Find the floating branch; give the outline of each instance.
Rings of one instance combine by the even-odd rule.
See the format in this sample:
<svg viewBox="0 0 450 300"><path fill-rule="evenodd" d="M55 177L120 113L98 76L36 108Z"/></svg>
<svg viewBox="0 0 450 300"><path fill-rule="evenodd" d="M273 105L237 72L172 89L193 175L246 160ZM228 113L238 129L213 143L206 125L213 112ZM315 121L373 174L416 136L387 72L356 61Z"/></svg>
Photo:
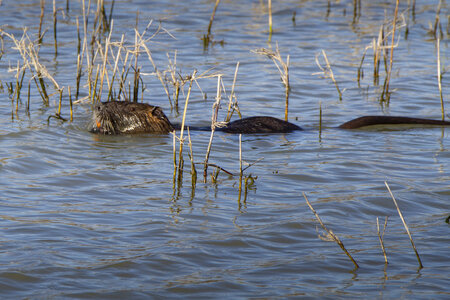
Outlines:
<svg viewBox="0 0 450 300"><path fill-rule="evenodd" d="M343 244L337 236L330 230L326 227L314 209L311 205L307 198L306 194L303 191L303 195L309 207L312 211L321 225L324 230L328 233L328 235L332 237L332 238L341 248L350 259L352 261L356 268L359 268L359 266L352 256L351 255L346 249Z"/></svg>
<svg viewBox="0 0 450 300"><path fill-rule="evenodd" d="M413 248L419 263L419 267L420 269L424 267L423 266L418 252L414 244L411 234L407 225L405 221L401 211L393 194L387 182L385 180L385 184L388 190L397 209L399 215L402 221L408 235Z"/></svg>

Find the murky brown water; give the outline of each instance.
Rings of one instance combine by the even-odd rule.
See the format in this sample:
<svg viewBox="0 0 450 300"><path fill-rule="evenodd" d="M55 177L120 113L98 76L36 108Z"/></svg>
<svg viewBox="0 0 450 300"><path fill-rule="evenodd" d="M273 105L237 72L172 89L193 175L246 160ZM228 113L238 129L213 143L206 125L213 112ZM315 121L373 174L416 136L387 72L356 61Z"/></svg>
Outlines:
<svg viewBox="0 0 450 300"><path fill-rule="evenodd" d="M15 81L15 74L6 72L20 59L10 40L4 36L5 52L0 60L0 79L4 87L0 97L0 233L0 295L4 298L109 298L130 299L171 297L208 298L301 298L448 298L450 262L448 223L450 192L450 130L441 128L404 128L400 130L345 131L332 128L358 115L386 114L441 118L436 73L436 50L434 38L428 34L428 24L434 22L438 1L417 1L415 19L406 10L407 4L402 2L400 10L408 21L409 36L405 40L405 28L400 29L399 45L394 52L391 105L383 108L378 102L380 87L373 85L371 49L364 65L365 76L358 87L356 74L364 49L377 34L384 19L393 15L394 3L363 1L359 19L353 17L353 1L333 1L327 14L327 1L280 1L273 4L274 35L269 45L265 5L257 1L221 1L213 27L214 38L226 42L223 46L217 44L204 51L201 38L206 31L214 1L116 1L113 13L114 25L112 39L133 41L137 10L141 32L151 19L158 20L176 39L162 33L148 43L158 68L165 69L168 63L166 53L177 51L177 64L184 76L197 68L201 73L212 67L223 76L228 92L231 88L236 62L240 62L236 91L243 116L259 115L284 116L284 89L275 66L269 59L249 51L278 44L283 57L290 54L290 120L308 130L286 134L243 136L242 141L243 158L250 163L265 158L245 171L258 178L239 202L238 178L221 173L217 183L198 183L194 192L191 188L188 160L182 188L173 188L172 136L95 136L87 131L91 108L89 104L75 104L75 122L46 121L57 105L58 97L53 95L49 108L44 106L33 83L30 116L25 110L27 92L25 87L17 115L5 84ZM54 57L52 40L51 2L47 1L44 27L47 31L40 53L41 60L61 86L75 86L76 46L76 17L81 15L80 1L70 1L70 9L66 16L58 15L59 55ZM24 26L34 38L39 24L39 1L2 1L0 8L0 29L20 37ZM216 78L198 81L209 100L204 101L198 88L194 84L187 116L187 124L208 125L216 86ZM239 168L239 136L216 133L210 161L235 173ZM141 58L145 86L144 101L163 107L170 119L181 122L181 116L170 109L165 93L148 60ZM324 222L337 234L360 265L357 271L336 243L318 238L323 233L301 193L306 194ZM331 80L312 74L320 71L315 62L315 55L325 49L341 89L345 89L342 103ZM383 182L388 181L408 223L424 266L421 270L394 205ZM385 237L389 265L385 266L376 231L376 217L390 216ZM202 162L209 140L209 132L192 132L194 159ZM447 4L441 7L442 30L441 59L448 72ZM447 72L443 77L444 99L448 102L449 81ZM319 105L322 101L324 130L319 138ZM65 93L62 115L68 117L68 99ZM82 86L81 97L88 95L87 86ZM57 7L65 9L65 1L57 1Z"/></svg>

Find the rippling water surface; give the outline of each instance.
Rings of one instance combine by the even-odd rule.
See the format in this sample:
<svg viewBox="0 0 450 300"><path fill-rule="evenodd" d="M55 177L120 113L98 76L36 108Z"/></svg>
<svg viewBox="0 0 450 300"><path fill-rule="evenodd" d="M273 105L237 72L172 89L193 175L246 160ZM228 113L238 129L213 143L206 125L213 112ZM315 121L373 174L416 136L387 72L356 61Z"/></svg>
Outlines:
<svg viewBox="0 0 450 300"><path fill-rule="evenodd" d="M267 9L265 1L221 1L212 29L216 41L224 40L204 50L201 38L205 33L215 1L114 1L112 41L123 38L133 44L137 13L140 33L153 18L149 32L155 32L159 22L169 34L162 32L147 43L158 68L164 71L177 50L177 66L185 76L195 70L221 73L229 94L236 63L240 64L235 90L243 116L259 115L284 116L284 89L275 65L267 58L250 51L278 46L283 58L290 54L290 120L307 130L286 134L242 136L242 158L250 163L263 158L244 172L257 180L239 195L239 178L221 172L216 182L203 183L199 166L199 179L195 189L191 188L190 165L186 152L185 173L181 187L173 183L172 137L168 135L98 136L88 132L92 106L85 101L74 106L74 122L46 121L57 109L58 96L52 95L49 106L44 106L32 80L30 114L26 110L27 88L23 88L17 113L6 88L10 81L15 84L15 72L9 72L21 59L9 38L3 36L4 50L0 62L3 90L0 94L0 295L4 298L110 298L129 299L169 297L212 298L302 298L449 298L450 268L449 225L444 222L450 211L450 131L446 128L399 128L346 131L332 128L357 116L372 114L404 115L440 119L440 106L436 70L436 42L428 30L435 20L438 1L416 1L415 17L403 2L400 9L408 26L399 29L399 43L394 53L391 104L379 105L380 87L373 84L372 49L368 50L363 68L365 76L358 87L356 75L365 47L377 36L380 26L393 15L394 3L363 0L360 15L353 15L353 1L331 1L328 11L327 1L275 1L273 5L274 34L268 43ZM55 57L53 47L52 4L47 0L43 28L47 31L39 58L61 86L76 88L76 18L81 18L81 1L69 1L70 7L66 12L66 1L57 1L59 54ZM34 39L39 25L40 1L0 1L0 29L20 38L25 27ZM187 124L208 126L216 89L216 78L198 80L208 99L203 101L199 88L194 84L187 115ZM210 161L235 174L239 171L239 136L215 133ZM145 101L162 107L170 119L180 123L181 115L171 109L163 88L146 56L140 58L145 85ZM359 265L357 270L335 242L328 239L302 196L304 191L325 224L337 234ZM326 52L341 89L346 89L340 102L332 80L319 77L315 57L323 48ZM385 180L389 183L409 226L424 267L420 268L393 202L385 186ZM441 62L448 73L448 4L441 7ZM203 161L209 140L210 132L195 132L191 133L195 161ZM385 216L390 217L384 238L389 264L385 265L377 236L376 217L383 223ZM446 72L443 77L444 100L448 102L449 80ZM64 92L62 115L68 117L68 95ZM86 73L83 78L80 98L88 94ZM319 101L323 110L323 131L319 134ZM105 1L108 13L112 1Z"/></svg>

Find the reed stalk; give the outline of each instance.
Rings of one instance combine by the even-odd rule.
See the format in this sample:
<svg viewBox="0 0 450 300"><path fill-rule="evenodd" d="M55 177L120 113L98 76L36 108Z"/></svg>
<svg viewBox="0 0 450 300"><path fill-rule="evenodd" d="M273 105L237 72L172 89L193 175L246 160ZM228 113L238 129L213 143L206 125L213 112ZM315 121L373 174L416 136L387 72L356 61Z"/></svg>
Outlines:
<svg viewBox="0 0 450 300"><path fill-rule="evenodd" d="M41 9L40 20L38 32L38 43L39 45L42 44L43 34L41 33L42 31L42 27L44 15L44 12L45 0L40 0L40 5Z"/></svg>
<svg viewBox="0 0 450 300"><path fill-rule="evenodd" d="M383 92L381 99L384 101L388 103L390 102L390 95L389 88L393 62L394 46L396 28L397 26L396 25L398 13L399 0L396 0L396 5L394 13L394 18L392 24L393 29L391 41L390 57L389 62L389 68L387 73L384 87Z"/></svg>
<svg viewBox="0 0 450 300"><path fill-rule="evenodd" d="M218 76L216 99L216 100L213 105L213 111L211 119L211 131L210 138L207 149L204 162L204 170L203 174L204 182L205 184L207 181L207 174L208 162L212 145L218 114L218 110L220 105L221 97L221 80L222 76L220 73Z"/></svg>
<svg viewBox="0 0 450 300"><path fill-rule="evenodd" d="M269 43L271 40L272 35L273 31L272 16L272 0L268 0L268 7L269 23Z"/></svg>
<svg viewBox="0 0 450 300"><path fill-rule="evenodd" d="M405 221L402 213L394 196L387 182L385 180L385 184L389 192L396 207L401 220L402 220L403 224L408 235L413 248L417 258L419 265L419 269L422 269L423 267L419 254L416 248L412 238L411 234L407 225Z"/></svg>
<svg viewBox="0 0 450 300"><path fill-rule="evenodd" d="M324 230L326 231L328 235L332 237L332 238L341 248L344 252L350 259L352 261L356 268L359 268L359 266L352 256L351 255L346 249L344 245L336 235L324 225L324 224L317 213L311 205L307 198L306 194L303 191L303 195L307 203L307 204Z"/></svg>
<svg viewBox="0 0 450 300"><path fill-rule="evenodd" d="M437 75L439 92L440 96L441 108L441 117L444 122L445 118L445 113L443 97L442 86L442 78L440 60L440 39L438 36L436 45L437 47Z"/></svg>
<svg viewBox="0 0 450 300"><path fill-rule="evenodd" d="M197 71L195 70L191 78L190 83L185 102L181 127L180 134L179 143L180 141L179 149L178 170L178 174L179 182L181 181L183 170L184 162L182 154L183 150L184 140L184 130L186 118L187 109L189 101L192 86L193 80L195 77Z"/></svg>
<svg viewBox="0 0 450 300"><path fill-rule="evenodd" d="M189 152L188 154L190 159L191 165L191 181L193 192L195 192L195 190L197 179L197 173L194 161L193 155L192 144L189 127L187 128L188 132L188 138Z"/></svg>
<svg viewBox="0 0 450 300"><path fill-rule="evenodd" d="M204 49L207 49L209 45L212 41L212 36L211 32L212 26L214 19L216 11L220 2L220 0L216 0L215 7L214 5L213 11L211 15L210 20L207 31L207 34L203 36Z"/></svg>
<svg viewBox="0 0 450 300"><path fill-rule="evenodd" d="M241 198L242 188L243 170L242 164L243 166L242 159L242 134L239 134L239 181L238 196L238 200L240 204Z"/></svg>
<svg viewBox="0 0 450 300"><path fill-rule="evenodd" d="M173 164L174 168L173 177L174 191L175 189L175 183L177 171L177 165L176 148L176 143L177 135L176 137L176 132L175 130L172 132L171 133L173 137Z"/></svg>
<svg viewBox="0 0 450 300"><path fill-rule="evenodd" d="M29 113L30 105L30 99L31 95L30 94L31 83L29 80L28 84L28 88L27 103L26 109Z"/></svg>
<svg viewBox="0 0 450 300"><path fill-rule="evenodd" d="M225 119L225 122L229 122L230 121L234 111L237 106L237 102L234 90L235 90L235 87L237 76L238 71L240 63L238 62L237 62L234 75L232 87L231 92L229 98L229 102L227 111L227 115ZM233 106L233 111L232 109Z"/></svg>
<svg viewBox="0 0 450 300"><path fill-rule="evenodd" d="M98 94L97 99L98 102L99 100L100 102L102 93L105 75L108 79L108 75L106 73L106 69L108 61L108 54L110 47L110 42L112 31L112 26L111 24L111 29L109 32L109 34L105 42L105 52L103 58L103 63L102 68L100 85ZM112 85L113 84L109 85L112 86Z"/></svg>
<svg viewBox="0 0 450 300"><path fill-rule="evenodd" d="M73 103L71 95L71 90L69 85L68 88L69 101L70 109L70 122L73 122Z"/></svg>
<svg viewBox="0 0 450 300"><path fill-rule="evenodd" d="M56 114L59 116L61 115L62 101L63 90L62 88L59 92L59 100L57 112Z"/></svg>
<svg viewBox="0 0 450 300"><path fill-rule="evenodd" d="M99 71L100 65L97 65L97 67L95 79L94 83L92 87L93 90L92 95L91 102L94 103L97 98L97 86L99 75Z"/></svg>
<svg viewBox="0 0 450 300"><path fill-rule="evenodd" d="M121 40L119 43L118 53L117 53L114 65L113 74L112 73L111 83L109 87L108 95L106 99L106 101L108 101L112 100L112 93L113 83L115 79L117 73L119 58L121 58L121 50L123 45L124 39L124 35L122 35Z"/></svg>
<svg viewBox="0 0 450 300"><path fill-rule="evenodd" d="M439 35L437 31L438 31L438 27L440 27L440 13L442 4L442 0L440 0L437 7L435 21L434 25L432 29L432 33L435 39L439 38ZM442 34L442 29L441 31L441 36Z"/></svg>
<svg viewBox="0 0 450 300"><path fill-rule="evenodd" d="M319 140L321 140L322 126L322 103L320 100L319 105Z"/></svg>
<svg viewBox="0 0 450 300"><path fill-rule="evenodd" d="M377 216L377 233L380 243L385 261L386 266L388 263L386 252L384 244L384 236L387 225L387 223L388 217L386 216L384 225L382 234L380 234L379 218Z"/></svg>
<svg viewBox="0 0 450 300"><path fill-rule="evenodd" d="M57 40L57 13L56 4L56 0L53 0L53 25L54 37L54 41L55 55L56 57L58 53Z"/></svg>

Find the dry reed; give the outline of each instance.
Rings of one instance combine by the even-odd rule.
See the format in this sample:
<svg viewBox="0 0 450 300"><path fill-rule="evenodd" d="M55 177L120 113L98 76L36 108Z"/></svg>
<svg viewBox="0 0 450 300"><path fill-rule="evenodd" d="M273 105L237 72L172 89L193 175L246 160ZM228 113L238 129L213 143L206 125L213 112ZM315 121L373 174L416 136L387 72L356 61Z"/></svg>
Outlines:
<svg viewBox="0 0 450 300"><path fill-rule="evenodd" d="M394 48L395 34L397 26L396 25L398 13L399 0L396 0L396 5L394 13L394 18L392 22L392 30L391 45L389 63L389 68L388 68L383 91L381 97L382 101L387 102L389 105L390 99L390 93L389 88L392 70L393 60Z"/></svg>
<svg viewBox="0 0 450 300"><path fill-rule="evenodd" d="M324 68L320 63L318 58L320 54L317 54L315 58L316 63L319 68L320 68L322 72L319 74L324 74L322 75L326 78L331 78L338 92L339 96L339 100L342 101L342 93L334 76L331 66L329 62L326 54L324 50L323 49L321 53L325 61L326 65Z"/></svg>
<svg viewBox="0 0 450 300"><path fill-rule="evenodd" d="M402 213L394 196L387 182L385 180L385 184L389 192L396 207L401 220L402 220L403 224L408 235L413 248L417 258L419 265L419 269L423 268L423 266L418 252L413 241L411 234L407 225L405 221Z"/></svg>
<svg viewBox="0 0 450 300"><path fill-rule="evenodd" d="M388 217L386 216L384 225L383 230L384 231L380 234L379 218L377 216L377 233L380 243L385 261L385 264L388 264L387 256L384 244L384 236L387 225Z"/></svg>
<svg viewBox="0 0 450 300"><path fill-rule="evenodd" d="M273 31L272 14L272 0L268 0L268 7L269 23L269 41L270 43L271 39Z"/></svg>
<svg viewBox="0 0 450 300"><path fill-rule="evenodd" d="M214 5L213 11L211 15L210 20L207 31L207 34L203 36L202 41L203 39L204 49L207 49L210 43L213 43L213 37L211 33L212 26L214 19L216 11L220 2L220 0L216 0L215 7Z"/></svg>
<svg viewBox="0 0 450 300"><path fill-rule="evenodd" d="M285 87L285 120L288 121L288 113L290 88L289 77L289 67L290 57L288 54L285 62L282 58L279 50L278 43L276 45L276 50L274 51L264 48L257 49L251 51L257 54L266 56L272 60L276 66L280 74L280 78L282 82Z"/></svg>
<svg viewBox="0 0 450 300"><path fill-rule="evenodd" d="M218 111L220 106L221 96L221 84L222 76L220 73L218 76L216 99L212 107L213 111L211 119L211 131L210 138L205 156L204 165L204 169L203 173L204 183L206 183L207 179L207 171L209 158L213 139L217 121L218 115Z"/></svg>
<svg viewBox="0 0 450 300"><path fill-rule="evenodd" d="M350 259L352 261L356 268L359 268L359 266L352 256L351 255L347 250L344 245L336 235L330 230L326 227L320 218L317 213L311 205L307 198L306 194L303 191L303 195L307 203L307 204L324 230L326 231L328 235L332 237L332 238L341 248L344 252Z"/></svg>
<svg viewBox="0 0 450 300"><path fill-rule="evenodd" d="M437 50L437 72L438 86L440 98L441 106L441 117L444 122L445 119L445 113L443 97L442 86L442 78L440 60L440 40L441 39L437 38L436 46Z"/></svg>

